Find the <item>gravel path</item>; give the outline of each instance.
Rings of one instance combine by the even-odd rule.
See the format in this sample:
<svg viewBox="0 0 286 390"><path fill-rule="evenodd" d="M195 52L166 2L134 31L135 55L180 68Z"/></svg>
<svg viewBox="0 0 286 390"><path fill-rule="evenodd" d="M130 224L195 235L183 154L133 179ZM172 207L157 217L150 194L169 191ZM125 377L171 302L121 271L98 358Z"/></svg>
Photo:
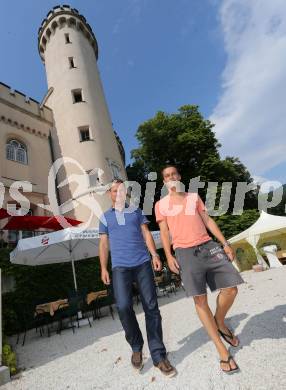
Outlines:
<svg viewBox="0 0 286 390"><path fill-rule="evenodd" d="M286 390L286 267L259 273L255 273L251 271L242 273L246 283L239 288L239 295L229 315L229 323L236 331L241 341L242 347L232 351L242 371L232 376L228 376L220 372L218 361L214 347L208 339L197 318L192 300L185 298L183 291L178 292L176 296L158 298L163 319L164 337L170 360L174 363L178 371L178 376L172 379L165 378L152 366L147 345L144 346L145 365L140 375L130 367L130 351L124 337L118 317L113 321L110 316L94 321L91 328L83 326L73 335L71 330L64 330L61 335L54 334L49 338L37 336L34 331L28 333L25 347L17 346L17 351L21 373L10 383L1 387L1 390L85 390L98 389L135 390L139 389L206 390L249 390ZM146 341L146 335L141 304L135 307L140 325ZM211 308L215 305L215 294L209 294Z"/></svg>

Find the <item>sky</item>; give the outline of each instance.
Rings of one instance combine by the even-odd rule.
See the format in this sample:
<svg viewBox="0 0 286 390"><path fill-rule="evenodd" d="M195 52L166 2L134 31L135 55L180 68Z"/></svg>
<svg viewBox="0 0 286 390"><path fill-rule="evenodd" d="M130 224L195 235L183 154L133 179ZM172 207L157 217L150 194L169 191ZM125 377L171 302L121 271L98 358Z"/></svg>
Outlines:
<svg viewBox="0 0 286 390"><path fill-rule="evenodd" d="M138 146L135 134L140 123L152 117L158 111L174 112L181 106L187 104L199 105L201 113L216 125L214 130L222 146L220 150L221 156L236 156L243 162L256 180L270 180L286 183L286 148L284 122L286 95L286 13L285 0L96 0L71 0L63 3L76 8L84 15L96 35L99 47L99 57L98 64L113 125L124 145L128 164L130 160L130 151ZM49 0L39 1L34 0L12 1L0 0L1 9L0 20L0 45L1 49L0 76L1 81L37 100L41 101L47 90L45 70L37 51L37 32L41 22L52 7L61 3Z"/></svg>

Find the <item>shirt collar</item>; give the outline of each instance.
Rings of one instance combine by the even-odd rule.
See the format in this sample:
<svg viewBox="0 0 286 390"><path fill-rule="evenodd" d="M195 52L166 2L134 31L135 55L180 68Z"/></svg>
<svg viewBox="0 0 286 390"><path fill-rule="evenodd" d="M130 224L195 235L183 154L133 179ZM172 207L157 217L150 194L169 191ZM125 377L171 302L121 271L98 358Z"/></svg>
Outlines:
<svg viewBox="0 0 286 390"><path fill-rule="evenodd" d="M129 207L130 206L126 203L125 202L125 206L122 210L116 209L116 208L112 206L111 209L111 211L124 212L125 209Z"/></svg>

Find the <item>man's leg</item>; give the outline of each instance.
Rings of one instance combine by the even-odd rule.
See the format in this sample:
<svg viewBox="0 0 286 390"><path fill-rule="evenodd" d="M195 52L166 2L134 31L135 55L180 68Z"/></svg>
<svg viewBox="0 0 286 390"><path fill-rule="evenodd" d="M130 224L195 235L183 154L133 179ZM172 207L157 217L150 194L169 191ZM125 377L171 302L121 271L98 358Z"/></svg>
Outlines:
<svg viewBox="0 0 286 390"><path fill-rule="evenodd" d="M125 336L127 341L130 345L133 352L138 352L142 350L143 346L143 339L133 308L132 285L133 279L132 270L122 267L115 267L112 272L112 277L114 294L119 315L123 328L125 332Z"/></svg>
<svg viewBox="0 0 286 390"><path fill-rule="evenodd" d="M207 295L194 296L195 307L198 315L209 336L213 341L218 352L221 360L227 361L229 354L227 349L223 343L218 333L216 324L212 313L210 309L208 304ZM221 366L223 370L229 370L229 364L222 363ZM230 366L233 370L236 368L234 361L230 360Z"/></svg>
<svg viewBox="0 0 286 390"><path fill-rule="evenodd" d="M220 290L220 292L217 298L217 306L215 316L215 321L216 319L218 329L223 333L222 337L233 346L238 346L239 341L226 326L224 322L227 313L232 305L237 294L237 286L244 282L241 276L230 261L228 257L221 246L211 241L208 245L209 252L206 260L207 272L207 283L211 290L211 291ZM230 335L228 337L224 335Z"/></svg>
<svg viewBox="0 0 286 390"><path fill-rule="evenodd" d="M226 334L229 334L229 330L224 323L226 315L233 303L238 291L237 287L231 287L229 288L225 288L220 290L220 292L217 297L217 304L215 316L216 321L219 329ZM238 338L234 335L230 335L230 340L233 345L236 346L239 344Z"/></svg>
<svg viewBox="0 0 286 390"><path fill-rule="evenodd" d="M197 313L209 336L213 341L218 352L221 360L227 361L229 356L229 352L223 343L219 335L216 323L213 315L209 307L206 292L206 282L212 290L216 289L215 279L214 278L217 274L214 272L208 272L217 267L218 260L213 258L212 254L209 250L217 245L211 241L196 247L186 248L180 248L176 249L176 257L179 263L182 278L186 291L187 296L192 296L194 300ZM228 371L237 367L232 358L229 363L221 363L221 368L226 371Z"/></svg>
<svg viewBox="0 0 286 390"><path fill-rule="evenodd" d="M148 261L137 267L134 271L135 275L134 275L140 294L140 296L145 314L146 327L147 333L148 343L152 359L154 364L158 363L166 358L166 351L165 347L163 343L162 322L157 300L156 289L155 285L153 272L151 263Z"/></svg>

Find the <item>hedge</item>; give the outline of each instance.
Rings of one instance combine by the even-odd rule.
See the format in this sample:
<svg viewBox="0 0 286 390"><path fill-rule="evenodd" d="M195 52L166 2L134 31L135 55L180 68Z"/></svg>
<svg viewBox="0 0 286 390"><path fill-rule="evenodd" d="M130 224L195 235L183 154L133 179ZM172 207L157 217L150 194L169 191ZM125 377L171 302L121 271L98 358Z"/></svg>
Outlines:
<svg viewBox="0 0 286 390"><path fill-rule="evenodd" d="M71 263L66 263L37 266L33 266L15 265L10 263L9 258L10 249L5 248L0 250L0 266L3 276L10 275L14 277L15 281L15 291L2 294L2 303L3 333L9 335L15 333L17 329L16 317L14 307L15 303L27 306L32 304L39 299L49 301L67 297L69 293L74 290L74 286ZM75 262L75 266L77 278L78 289L86 288L90 291L96 291L105 288L100 278L100 266L98 257L94 258Z"/></svg>

